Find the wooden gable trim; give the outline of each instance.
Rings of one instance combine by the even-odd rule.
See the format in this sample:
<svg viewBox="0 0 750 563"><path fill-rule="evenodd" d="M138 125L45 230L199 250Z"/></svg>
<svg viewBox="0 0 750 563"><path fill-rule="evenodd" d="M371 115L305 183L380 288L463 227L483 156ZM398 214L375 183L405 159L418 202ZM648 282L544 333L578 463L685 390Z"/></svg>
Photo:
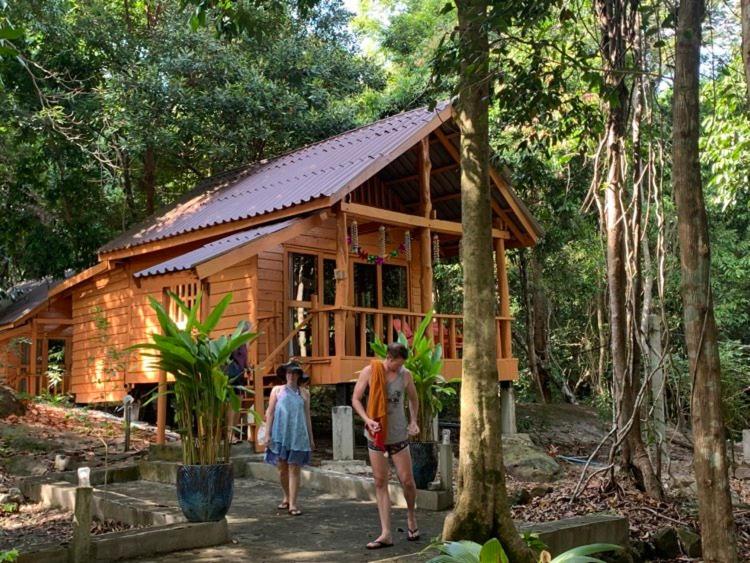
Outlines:
<svg viewBox="0 0 750 563"><path fill-rule="evenodd" d="M503 209L493 200L492 203L493 210L500 216L516 237L521 243L531 245L535 244L539 234L524 210L518 206L515 196L510 193L511 188L494 167L490 166L490 178L495 187L509 204L514 214L519 220L528 234L528 236L521 232ZM439 128L434 131L435 136L443 147L456 162L460 164L460 155L459 150Z"/></svg>
<svg viewBox="0 0 750 563"><path fill-rule="evenodd" d="M253 227L314 211L331 207L331 201L330 197L320 197L310 201L250 218L204 228L144 244L100 254L100 259L115 260L138 256L178 246L211 238L216 238Z"/></svg>
<svg viewBox="0 0 750 563"><path fill-rule="evenodd" d="M76 285L85 281L97 275L105 272L111 269L111 265L109 260L104 260L99 263L65 280L53 288L48 293L48 299L57 295Z"/></svg>
<svg viewBox="0 0 750 563"><path fill-rule="evenodd" d="M328 212L324 211L311 217L297 221L291 225L272 233L262 236L228 252L197 265L195 271L200 279L204 279L235 264L259 254L290 239L300 235L320 225L328 216Z"/></svg>

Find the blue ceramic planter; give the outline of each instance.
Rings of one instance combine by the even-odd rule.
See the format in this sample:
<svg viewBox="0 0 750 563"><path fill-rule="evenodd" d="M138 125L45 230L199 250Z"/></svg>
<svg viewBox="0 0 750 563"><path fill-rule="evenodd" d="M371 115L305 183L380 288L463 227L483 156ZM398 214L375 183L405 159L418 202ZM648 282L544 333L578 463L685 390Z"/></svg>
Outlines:
<svg viewBox="0 0 750 563"><path fill-rule="evenodd" d="M233 466L229 464L217 464L215 465L183 465L178 468L177 479L177 496L179 505L188 521L193 522L207 522L218 521L225 517L231 505L233 494Z"/></svg>
<svg viewBox="0 0 750 563"><path fill-rule="evenodd" d="M410 450L412 458L412 468L417 489L427 489L429 484L434 481L437 473L438 463L438 455L437 442L410 442Z"/></svg>

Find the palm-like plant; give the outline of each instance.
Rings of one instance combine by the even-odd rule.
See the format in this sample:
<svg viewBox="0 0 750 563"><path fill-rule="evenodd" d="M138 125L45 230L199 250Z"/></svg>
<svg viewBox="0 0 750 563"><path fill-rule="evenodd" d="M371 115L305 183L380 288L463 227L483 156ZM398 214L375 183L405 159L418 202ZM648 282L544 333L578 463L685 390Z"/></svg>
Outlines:
<svg viewBox="0 0 750 563"><path fill-rule="evenodd" d="M252 341L259 335L244 331L242 322L230 337L223 335L215 339L209 337L231 300L231 293L224 297L203 322L198 320L202 297L199 293L192 307L187 306L178 296L170 292L169 296L184 314L187 320L184 328L180 328L170 317L166 310L157 300L150 298L150 304L157 316L162 334L152 334L152 343L138 344L130 348L152 351L142 355L155 358L155 366L174 377L173 390L166 393L174 395L176 403L176 421L183 446L183 464L188 465L211 465L229 461L230 444L227 412L230 406L236 413L240 409L240 400L225 371L232 352L239 347Z"/></svg>
<svg viewBox="0 0 750 563"><path fill-rule="evenodd" d="M418 424L420 429L418 437L419 441L432 441L432 423L434 416L443 409L443 398L455 395L456 391L441 374L443 368L442 353L442 345L434 343L425 333L433 318L434 311L430 310L419 325L412 338L411 346L406 336L399 331L397 337L399 342L409 349L409 355L404 365L412 374L420 404ZM387 345L377 338L371 345L372 349L378 357L385 358L387 353Z"/></svg>
<svg viewBox="0 0 750 563"><path fill-rule="evenodd" d="M509 560L498 539L494 538L481 545L471 541L444 542L431 545L426 549L438 549L441 554L427 561L430 563L509 563ZM571 549L552 559L548 551L542 551L539 559L540 563L603 563L602 560L592 557L591 555L620 550L623 548L616 545L599 543L582 546Z"/></svg>

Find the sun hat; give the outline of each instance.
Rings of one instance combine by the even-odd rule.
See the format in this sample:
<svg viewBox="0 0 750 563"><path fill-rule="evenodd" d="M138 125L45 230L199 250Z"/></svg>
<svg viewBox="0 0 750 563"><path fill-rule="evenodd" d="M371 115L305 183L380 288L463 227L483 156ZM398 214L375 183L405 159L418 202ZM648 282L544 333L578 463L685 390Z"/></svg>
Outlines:
<svg viewBox="0 0 750 563"><path fill-rule="evenodd" d="M290 370L294 372L298 372L301 379L310 378L304 372L300 364L296 361L292 360L285 364L280 365L276 370L276 374L279 379L286 382L286 372Z"/></svg>

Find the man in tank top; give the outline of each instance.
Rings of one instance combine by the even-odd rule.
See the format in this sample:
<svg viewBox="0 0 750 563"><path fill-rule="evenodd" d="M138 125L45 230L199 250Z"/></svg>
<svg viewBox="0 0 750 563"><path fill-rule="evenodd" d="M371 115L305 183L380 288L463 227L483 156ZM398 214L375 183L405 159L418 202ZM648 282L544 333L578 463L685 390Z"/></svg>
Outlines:
<svg viewBox="0 0 750 563"><path fill-rule="evenodd" d="M412 470L412 462L407 440L409 436L418 434L417 418L419 405L416 389L410 372L402 366L409 355L405 345L396 342L389 345L386 358L381 363L378 359L361 371L352 396L352 406L365 423L365 434L368 440L368 448L376 489L377 503L381 526L381 533L375 540L367 544L367 549L378 549L393 546L391 529L390 500L388 491L389 471L388 456L392 459L407 502L407 541L415 541L419 539L415 510L416 488ZM371 403L379 393L386 404L385 428L368 414L372 409L363 406L364 393L369 389ZM377 390L373 388L376 376L385 389ZM409 398L409 422L405 412L405 395ZM379 374L372 374L375 369Z"/></svg>

